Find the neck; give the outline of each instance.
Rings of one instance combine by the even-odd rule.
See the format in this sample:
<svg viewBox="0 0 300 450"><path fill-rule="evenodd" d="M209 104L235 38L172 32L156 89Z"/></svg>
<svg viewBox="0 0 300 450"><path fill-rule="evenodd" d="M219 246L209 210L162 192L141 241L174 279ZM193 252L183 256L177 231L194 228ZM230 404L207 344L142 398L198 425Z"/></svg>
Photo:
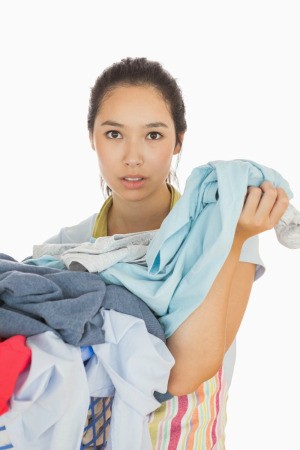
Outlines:
<svg viewBox="0 0 300 450"><path fill-rule="evenodd" d="M108 235L130 233L158 229L170 210L171 194L166 184L165 184L159 192L140 201L131 201L125 200L112 193L113 202L108 214Z"/></svg>

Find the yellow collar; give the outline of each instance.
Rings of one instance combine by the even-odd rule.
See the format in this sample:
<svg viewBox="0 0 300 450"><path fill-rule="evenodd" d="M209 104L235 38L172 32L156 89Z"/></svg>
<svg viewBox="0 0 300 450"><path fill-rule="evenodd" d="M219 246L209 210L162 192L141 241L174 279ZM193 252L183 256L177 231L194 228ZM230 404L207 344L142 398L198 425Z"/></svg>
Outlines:
<svg viewBox="0 0 300 450"><path fill-rule="evenodd" d="M109 196L106 200L102 206L100 211L96 219L94 227L92 236L95 238L107 236L107 224L108 212L112 204L112 196ZM167 184L171 194L170 211L179 199L181 195L171 184Z"/></svg>

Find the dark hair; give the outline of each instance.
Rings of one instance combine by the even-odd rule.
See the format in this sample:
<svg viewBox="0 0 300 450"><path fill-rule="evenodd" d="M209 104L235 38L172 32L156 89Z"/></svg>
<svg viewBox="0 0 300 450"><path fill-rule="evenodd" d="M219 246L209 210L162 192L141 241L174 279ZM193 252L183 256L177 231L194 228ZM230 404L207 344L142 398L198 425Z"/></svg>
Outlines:
<svg viewBox="0 0 300 450"><path fill-rule="evenodd" d="M91 91L88 115L88 130L92 136L95 120L97 115L102 101L106 94L113 90L116 87L122 85L137 85L135 86L150 85L157 89L168 104L174 123L176 135L176 144L182 145L179 134L186 131L187 127L185 116L185 107L181 91L175 79L162 66L158 61L151 61L144 57L133 58L127 57L118 62L114 63L103 71L103 72L97 79ZM168 177L168 183L173 178L177 181L176 174L171 172ZM106 187L106 191L108 195L111 193L110 187ZM104 182L101 180L102 188L104 188Z"/></svg>

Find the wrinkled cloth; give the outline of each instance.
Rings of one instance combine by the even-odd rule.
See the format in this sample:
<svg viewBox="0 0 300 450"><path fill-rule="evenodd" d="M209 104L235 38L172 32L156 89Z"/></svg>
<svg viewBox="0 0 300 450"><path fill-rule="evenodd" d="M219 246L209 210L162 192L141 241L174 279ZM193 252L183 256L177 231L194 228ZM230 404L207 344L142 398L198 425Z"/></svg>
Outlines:
<svg viewBox="0 0 300 450"><path fill-rule="evenodd" d="M33 245L32 259L33 258L40 258L40 257L45 255L52 256L55 258L60 259L61 255L66 251L73 249L80 245L80 243L65 243L61 244L53 243L47 243L43 244Z"/></svg>
<svg viewBox="0 0 300 450"><path fill-rule="evenodd" d="M27 344L32 353L31 367L20 376L13 396L11 400L11 409L0 417L0 426L5 426L13 446L18 450L72 450L79 449L89 405L89 391L84 366L82 362L80 349L64 342L52 332L50 331L27 338Z"/></svg>
<svg viewBox="0 0 300 450"><path fill-rule="evenodd" d="M91 395L97 397L109 397L114 396L107 450L151 450L152 448L148 426L148 415L161 405L153 396L153 392L157 391L162 393L166 392L170 371L175 361L165 344L158 338L146 332L145 324L141 320L131 316L126 316L111 310L102 310L106 342L102 344L93 346L95 355L86 365L87 376Z"/></svg>
<svg viewBox="0 0 300 450"><path fill-rule="evenodd" d="M216 161L194 168L187 180L183 194L163 222L158 232L149 245L146 257L147 268L136 265L117 264L99 274L105 282L123 285L144 300L157 315L165 331L166 337L170 336L191 313L202 303L228 255L232 244L236 227L245 199L248 186L259 186L267 179L276 186L284 189L291 200L293 194L287 181L275 170L251 161L234 160L232 161Z"/></svg>
<svg viewBox="0 0 300 450"><path fill-rule="evenodd" d="M18 378L30 363L31 357L31 350L26 345L26 338L21 335L16 335L0 343L0 359L1 363L0 368L0 415L8 411L9 407L9 401L13 393Z"/></svg>
<svg viewBox="0 0 300 450"><path fill-rule="evenodd" d="M5 427L12 444L19 450L70 450L79 449L87 416L90 396L97 397L114 396L108 448L122 450L151 450L148 426L148 414L161 405L153 396L154 391L166 393L170 370L174 364L174 359L164 342L147 331L144 320L114 311L101 309L105 342L93 346L94 353L85 366L82 361L80 348L67 344L51 331L29 337L26 342L32 352L32 364L20 377L11 401L11 409L0 417L0 427Z"/></svg>
<svg viewBox="0 0 300 450"><path fill-rule="evenodd" d="M80 272L74 272L16 262L9 256L0 254L0 334L4 339L17 334L29 336L51 330L57 333L65 342L78 346L90 345L104 342L104 336L101 328L104 323L99 308L114 309L122 313L130 314L143 319L149 332L154 334L165 342L165 338L163 330L157 319L148 306L132 293L120 286L107 285L95 274Z"/></svg>
<svg viewBox="0 0 300 450"><path fill-rule="evenodd" d="M146 256L147 266L119 262L98 274L108 284L120 285L125 287L143 300L158 316L168 338L195 309L202 303L228 255L232 244L237 223L244 204L248 186L260 186L266 179L285 190L290 200L294 196L288 183L277 171L249 160L234 160L230 161L215 161L195 168L187 180L184 193L165 219L149 245Z"/></svg>
<svg viewBox="0 0 300 450"><path fill-rule="evenodd" d="M156 230L151 231L123 234L117 234L107 237L101 237L96 239L91 242L87 242L80 244L53 244L49 243L33 246L33 253L32 258L38 258L45 255L49 255L62 260L68 269L72 269L75 263L79 264L89 272L99 272L108 268L118 262L133 262L145 265L145 257L148 246L155 234Z"/></svg>
<svg viewBox="0 0 300 450"><path fill-rule="evenodd" d="M274 228L277 236L278 241L283 245L291 249L296 249L300 248L300 211L295 208L292 204L290 204L282 217L278 223Z"/></svg>

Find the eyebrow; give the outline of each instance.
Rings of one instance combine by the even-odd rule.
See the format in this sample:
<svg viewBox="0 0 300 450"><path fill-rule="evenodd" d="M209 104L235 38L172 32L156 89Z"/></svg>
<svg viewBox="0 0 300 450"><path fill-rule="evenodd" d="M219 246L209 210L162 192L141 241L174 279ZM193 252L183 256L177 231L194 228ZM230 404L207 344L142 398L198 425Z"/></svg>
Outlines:
<svg viewBox="0 0 300 450"><path fill-rule="evenodd" d="M151 122L153 123L146 124L146 126L144 127L149 128L161 127L168 128L168 127L165 123L161 122Z"/></svg>
<svg viewBox="0 0 300 450"><path fill-rule="evenodd" d="M168 128L168 127L165 123L161 122L153 122L145 125L145 128L156 128L161 127ZM114 121L113 121L108 120L102 123L101 122L101 126L109 125L110 126L124 127L124 125Z"/></svg>

